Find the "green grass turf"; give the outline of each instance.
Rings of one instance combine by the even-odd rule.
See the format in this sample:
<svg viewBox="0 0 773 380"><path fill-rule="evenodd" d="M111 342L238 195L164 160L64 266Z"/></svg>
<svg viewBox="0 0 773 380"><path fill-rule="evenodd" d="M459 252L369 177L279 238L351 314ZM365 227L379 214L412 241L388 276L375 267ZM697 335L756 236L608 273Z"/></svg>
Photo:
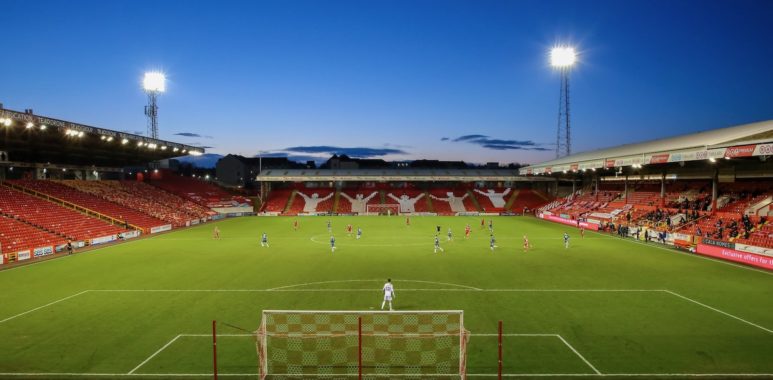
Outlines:
<svg viewBox="0 0 773 380"><path fill-rule="evenodd" d="M474 334L494 334L501 319L506 334L549 334L545 336L506 336L504 342L504 372L511 374L596 374L583 358L603 374L773 374L773 274L589 232L582 240L575 229L526 217L493 217L498 247L493 254L488 247L488 231L480 229L480 217L414 217L408 228L403 217L331 217L339 249L331 255L325 217L299 218L301 229L293 232L291 218L250 217L218 221L223 240L213 241L211 224L0 272L0 361L0 378L19 378L12 373L74 373L126 374L180 334L179 338L133 373L138 374L205 374L211 372L211 320L217 320L250 329L258 328L262 309L293 309L368 310L381 307L381 284L390 276L396 287L395 307L400 310L463 309L466 327ZM248 337L221 337L218 347L221 374L257 374L257 360L253 341ZM474 336L469 341L468 370L469 374L496 374L496 337ZM343 233L346 224L363 227L364 236L359 242ZM439 223L444 253L433 254L434 230ZM522 234L527 233L534 247L528 254L521 250ZM271 248L260 248L259 235L268 232ZM570 249L564 249L561 236L565 230L572 236ZM472 239L463 240L464 224L472 225ZM453 227L455 241L445 242L447 226ZM220 324L221 334L243 333ZM256 291L301 284L281 291ZM177 290L248 290L176 292ZM58 300L62 301L16 316ZM160 293L136 290L169 290Z"/></svg>

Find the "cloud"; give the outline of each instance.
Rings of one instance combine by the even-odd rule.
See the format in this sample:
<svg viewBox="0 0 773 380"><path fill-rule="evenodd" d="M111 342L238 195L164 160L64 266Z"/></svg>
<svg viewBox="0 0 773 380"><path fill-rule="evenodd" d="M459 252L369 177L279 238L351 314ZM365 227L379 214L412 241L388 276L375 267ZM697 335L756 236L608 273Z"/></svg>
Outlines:
<svg viewBox="0 0 773 380"><path fill-rule="evenodd" d="M194 138L194 137L199 138L206 138L211 139L214 137L210 136L200 135L200 134L188 132L181 132L173 134L177 136L189 137Z"/></svg>
<svg viewBox="0 0 773 380"><path fill-rule="evenodd" d="M350 147L322 146L295 146L282 149L282 151L294 153L319 154L326 154L330 155L335 154L344 154L351 157L360 158L368 158L379 157L392 154L407 154L407 152L401 149L391 148Z"/></svg>
<svg viewBox="0 0 773 380"><path fill-rule="evenodd" d="M447 141L451 139L447 137L443 137L442 136L441 141Z"/></svg>
<svg viewBox="0 0 773 380"><path fill-rule="evenodd" d="M474 140L482 138L487 138L488 136L476 134L472 134L470 135L466 135L458 137L453 140L454 142L458 142Z"/></svg>
<svg viewBox="0 0 773 380"><path fill-rule="evenodd" d="M452 142L463 142L478 145L484 148L494 150L523 150L546 151L547 149L530 140L521 140L501 139L491 138L487 135L475 134L468 134L453 139ZM450 139L444 137L441 141L446 141Z"/></svg>

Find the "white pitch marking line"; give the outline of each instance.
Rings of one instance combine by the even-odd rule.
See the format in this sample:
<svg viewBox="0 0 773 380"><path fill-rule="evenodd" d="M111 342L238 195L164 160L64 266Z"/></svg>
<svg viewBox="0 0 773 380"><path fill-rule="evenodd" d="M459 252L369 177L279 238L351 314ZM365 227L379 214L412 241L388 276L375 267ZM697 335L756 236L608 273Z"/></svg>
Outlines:
<svg viewBox="0 0 773 380"><path fill-rule="evenodd" d="M90 291L91 290L85 290L80 292L60 299L41 306L35 308L15 315L4 319L0 321L0 323L3 323L33 312L55 304L62 302L69 299L73 298Z"/></svg>
<svg viewBox="0 0 773 380"><path fill-rule="evenodd" d="M375 292L382 290L377 288L367 289L333 288L328 289L92 289L87 291L92 292ZM472 289L462 288L407 288L400 291L445 292L614 292L667 292L667 290L661 289L530 289L526 288L518 289L480 289L476 288Z"/></svg>
<svg viewBox="0 0 773 380"><path fill-rule="evenodd" d="M718 309L695 300L672 291L666 289L666 292L670 294L685 300L696 304L719 313L747 324L765 331L769 333L773 334L773 330L767 328L744 319L724 311Z"/></svg>
<svg viewBox="0 0 773 380"><path fill-rule="evenodd" d="M340 283L363 282L379 282L382 280L373 279L368 280L338 280L315 282L306 283L289 285L267 289L269 291L274 291L298 287L313 285L327 284ZM473 290L482 290L475 287L470 286L451 283L438 282L421 280L394 279L397 282L410 282L430 284L441 285L447 285L462 288Z"/></svg>
<svg viewBox="0 0 773 380"><path fill-rule="evenodd" d="M128 375L132 375L137 370L161 352L172 344L178 339L182 336L181 335L177 335L171 340L162 347L147 358L133 369L126 374Z"/></svg>
<svg viewBox="0 0 773 380"><path fill-rule="evenodd" d="M503 373L502 377L646 377L672 377L676 378L695 377L704 377L708 378L747 377L751 378L762 377L773 377L773 373L609 373L600 375L592 373L569 373L565 374L557 373L552 374L546 373ZM212 377L212 373L144 373L140 374L136 373L132 374L120 373L63 373L59 372L23 373L0 373L1 377ZM258 373L219 373L218 376L227 377L258 377ZM337 376L340 377L356 377L356 374L334 374L318 375L308 374L303 376L312 377ZM469 373L465 376L472 377L495 377L499 375L495 374ZM382 376L399 377L416 377L421 375L390 374L386 374ZM459 375L447 375L457 377Z"/></svg>
<svg viewBox="0 0 773 380"><path fill-rule="evenodd" d="M602 375L602 373L595 367L582 355L570 344L560 335L556 335L558 339L559 339L578 356L583 361L598 375Z"/></svg>

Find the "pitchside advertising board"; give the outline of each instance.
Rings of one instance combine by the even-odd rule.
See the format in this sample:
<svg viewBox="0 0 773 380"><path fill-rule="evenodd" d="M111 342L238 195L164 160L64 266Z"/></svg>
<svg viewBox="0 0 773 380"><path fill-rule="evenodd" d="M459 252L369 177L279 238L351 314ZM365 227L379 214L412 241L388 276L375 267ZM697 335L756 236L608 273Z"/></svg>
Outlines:
<svg viewBox="0 0 773 380"><path fill-rule="evenodd" d="M733 249L700 243L697 247L697 253L704 255L732 261L766 269L773 270L773 257L744 252Z"/></svg>
<svg viewBox="0 0 773 380"><path fill-rule="evenodd" d="M167 224L167 225L153 227L150 229L150 233L153 234L166 231L170 231L172 229L172 225L171 224Z"/></svg>
<svg viewBox="0 0 773 380"><path fill-rule="evenodd" d="M773 270L773 249L766 248L728 242L707 238L703 238L697 247L696 252L703 255L719 258L754 266Z"/></svg>
<svg viewBox="0 0 773 380"><path fill-rule="evenodd" d="M40 257L50 255L54 253L54 247L52 246L46 246L48 247L43 247L35 248L33 251L33 256L37 258L38 257Z"/></svg>

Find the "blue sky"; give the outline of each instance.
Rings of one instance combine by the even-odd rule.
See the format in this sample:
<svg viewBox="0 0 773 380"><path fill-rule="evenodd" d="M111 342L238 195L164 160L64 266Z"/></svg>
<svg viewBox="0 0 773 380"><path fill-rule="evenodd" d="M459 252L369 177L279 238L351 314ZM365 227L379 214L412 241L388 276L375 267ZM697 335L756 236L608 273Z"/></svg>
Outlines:
<svg viewBox="0 0 773 380"><path fill-rule="evenodd" d="M145 131L141 74L154 68L165 71L170 81L159 101L161 138L209 147L209 153L254 155L259 151L302 158L325 156L335 151L370 157L535 163L553 158L559 90L559 76L548 67L547 52L556 42L577 45L582 57L571 78L574 152L773 118L773 75L769 74L773 56L773 1L419 1L28 1L3 0L3 48L0 60L0 102L12 109L34 108L36 113L118 130Z"/></svg>

